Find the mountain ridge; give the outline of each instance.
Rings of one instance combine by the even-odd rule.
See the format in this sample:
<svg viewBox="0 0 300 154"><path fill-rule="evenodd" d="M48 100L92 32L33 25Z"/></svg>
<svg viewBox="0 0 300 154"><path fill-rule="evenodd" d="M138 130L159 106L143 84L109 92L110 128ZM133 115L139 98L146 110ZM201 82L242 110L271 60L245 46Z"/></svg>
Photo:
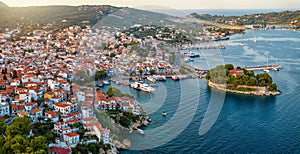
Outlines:
<svg viewBox="0 0 300 154"><path fill-rule="evenodd" d="M264 26L268 24L273 25L271 24L286 25L293 25L297 27L300 27L300 10L292 11L287 11L289 10L285 11L276 12L264 13L260 13L247 15L237 16L223 16L217 15L203 14L191 13L190 16L191 16L198 19L216 22L217 23L225 24L242 25L264 25Z"/></svg>

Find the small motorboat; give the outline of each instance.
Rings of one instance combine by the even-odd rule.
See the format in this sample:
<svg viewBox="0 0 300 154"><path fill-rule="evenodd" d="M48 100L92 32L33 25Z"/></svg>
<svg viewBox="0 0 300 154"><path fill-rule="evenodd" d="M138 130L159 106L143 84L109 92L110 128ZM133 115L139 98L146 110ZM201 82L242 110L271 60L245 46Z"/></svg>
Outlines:
<svg viewBox="0 0 300 154"><path fill-rule="evenodd" d="M107 80L104 80L103 83L105 85L109 85L111 83Z"/></svg>
<svg viewBox="0 0 300 154"><path fill-rule="evenodd" d="M165 116L168 114L166 112L162 112L162 115Z"/></svg>
<svg viewBox="0 0 300 154"><path fill-rule="evenodd" d="M137 134L138 133L142 135L144 135L145 134L143 130L138 128L137 130Z"/></svg>

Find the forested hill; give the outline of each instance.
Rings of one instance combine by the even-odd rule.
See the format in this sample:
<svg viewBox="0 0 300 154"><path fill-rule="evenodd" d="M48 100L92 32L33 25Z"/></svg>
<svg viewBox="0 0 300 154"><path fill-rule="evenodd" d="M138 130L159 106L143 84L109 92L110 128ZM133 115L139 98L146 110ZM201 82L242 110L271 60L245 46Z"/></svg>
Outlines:
<svg viewBox="0 0 300 154"><path fill-rule="evenodd" d="M8 7L5 3L1 2L0 3L0 8L4 7Z"/></svg>
<svg viewBox="0 0 300 154"><path fill-rule="evenodd" d="M214 16L207 14L202 14L192 13L191 16L192 16L199 19L216 22L219 23L227 24L240 25L256 25L254 24L263 25L270 24L270 25L274 24L283 25L294 25L298 27L300 27L300 10L296 11L288 11L278 12L264 13L248 15L238 16Z"/></svg>
<svg viewBox="0 0 300 154"><path fill-rule="evenodd" d="M53 28L60 28L63 26L67 26L77 24L77 25L84 24L94 25L101 19L106 16L120 9L121 8L106 5L92 6L43 6L21 7L9 7L3 3L0 2L0 31L6 28L14 28L18 27L21 29L25 29L27 30L40 28L44 27Z"/></svg>

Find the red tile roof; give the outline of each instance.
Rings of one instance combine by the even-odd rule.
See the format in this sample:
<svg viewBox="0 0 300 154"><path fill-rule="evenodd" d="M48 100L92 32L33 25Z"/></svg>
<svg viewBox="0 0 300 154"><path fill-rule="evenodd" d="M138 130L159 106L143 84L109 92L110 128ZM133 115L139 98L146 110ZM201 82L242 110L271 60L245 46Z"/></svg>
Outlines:
<svg viewBox="0 0 300 154"><path fill-rule="evenodd" d="M69 149L68 149L57 147L52 147L48 150L51 152L61 154L68 154L72 151Z"/></svg>
<svg viewBox="0 0 300 154"><path fill-rule="evenodd" d="M50 115L53 117L57 117L57 113L56 113L52 111L48 111L46 112L45 113L45 114Z"/></svg>
<svg viewBox="0 0 300 154"><path fill-rule="evenodd" d="M61 103L55 103L54 106L61 107L62 108L70 106L69 104Z"/></svg>
<svg viewBox="0 0 300 154"><path fill-rule="evenodd" d="M32 115L37 114L35 113L42 111L40 109L35 108L34 110L33 108L30 112Z"/></svg>
<svg viewBox="0 0 300 154"><path fill-rule="evenodd" d="M71 137L79 136L80 135L74 132L70 132L70 133L65 134L66 136Z"/></svg>
<svg viewBox="0 0 300 154"><path fill-rule="evenodd" d="M38 104L34 102L29 102L31 103L28 103L24 106L33 106Z"/></svg>

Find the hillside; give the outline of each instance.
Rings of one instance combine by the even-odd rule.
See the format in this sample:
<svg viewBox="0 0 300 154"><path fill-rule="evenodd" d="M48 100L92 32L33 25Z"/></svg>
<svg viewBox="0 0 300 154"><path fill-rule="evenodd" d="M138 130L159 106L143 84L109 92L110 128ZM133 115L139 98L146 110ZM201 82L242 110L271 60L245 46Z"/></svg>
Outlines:
<svg viewBox="0 0 300 154"><path fill-rule="evenodd" d="M101 21L97 23L96 27L100 27L104 26L109 27L122 28L126 27L124 30L136 24L143 25L153 25L164 26L176 23L173 21L179 17L175 17L164 14L149 11L141 10L130 8L124 8L117 11L115 12L102 19Z"/></svg>
<svg viewBox="0 0 300 154"><path fill-rule="evenodd" d="M42 6L20 7L7 7L4 3L0 3L1 7L0 16L0 32L5 30L5 28L15 29L18 28L21 32L20 36L24 35L37 29L56 30L73 25L90 25L96 28L104 28L107 30L115 31L115 29L125 30L134 25L153 25L173 28L178 30L181 29L183 35L197 37L203 30L203 24L182 18L154 12L130 8L124 8L105 5L96 5L74 6Z"/></svg>
<svg viewBox="0 0 300 154"><path fill-rule="evenodd" d="M0 3L0 8L3 7L8 7L5 3L1 2Z"/></svg>
<svg viewBox="0 0 300 154"><path fill-rule="evenodd" d="M300 27L300 10L296 11L292 11L274 12L262 14L257 14L238 16L214 16L207 14L202 14L200 15L196 13L192 13L191 15L195 18L208 21L212 21L218 23L226 24L239 25L268 25L266 24L273 25L293 25L299 27Z"/></svg>
<svg viewBox="0 0 300 154"><path fill-rule="evenodd" d="M87 24L92 25L96 24L99 20L112 13L120 9L116 7L103 5L105 6L43 6L21 7L5 7L5 4L1 3L0 2L0 6L2 6L0 13L0 32L4 28L14 28L18 27L23 30L29 31L31 29L42 28L52 28L54 29L76 24L78 25L83 24Z"/></svg>

